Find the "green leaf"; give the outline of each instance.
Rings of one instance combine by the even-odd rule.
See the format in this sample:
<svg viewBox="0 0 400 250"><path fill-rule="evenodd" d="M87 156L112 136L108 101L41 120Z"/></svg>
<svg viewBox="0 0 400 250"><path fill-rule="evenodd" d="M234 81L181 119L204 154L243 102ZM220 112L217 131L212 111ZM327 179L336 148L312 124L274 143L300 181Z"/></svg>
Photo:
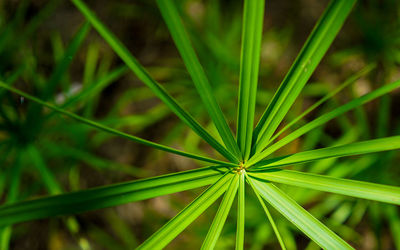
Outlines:
<svg viewBox="0 0 400 250"><path fill-rule="evenodd" d="M86 37L90 29L90 24L86 21L74 36L60 61L56 66L50 77L46 83L43 93L41 98L47 101L56 89L57 85L61 80L63 76L68 70L73 58L76 54L82 43Z"/></svg>
<svg viewBox="0 0 400 250"><path fill-rule="evenodd" d="M86 98L90 98L95 95L99 93L110 84L114 81L119 78L127 72L128 68L125 66L121 66L110 72L106 74L101 76L77 94L71 97L63 104L62 103L62 108L65 108L70 106L81 100L85 100L86 102Z"/></svg>
<svg viewBox="0 0 400 250"><path fill-rule="evenodd" d="M55 195L61 193L62 190L60 186L53 175L48 169L39 151L33 145L29 145L27 149L27 152L31 159L34 166L35 166L39 173L41 178L46 186L46 187L50 194Z"/></svg>
<svg viewBox="0 0 400 250"><path fill-rule="evenodd" d="M267 207L261 197L258 191L255 187L252 181L248 176L246 173L248 183L249 183L256 195L265 212L270 223L281 247L281 248L285 250L286 248L281 236L275 223L273 218L270 213Z"/></svg>
<svg viewBox="0 0 400 250"><path fill-rule="evenodd" d="M268 144L275 140L277 138L284 132L311 112L345 88L356 81L358 79L368 73L377 66L374 64L370 64L355 74L353 75L340 85L338 87L331 91L326 95L314 104L311 106L301 114L297 116L289 123L271 138Z"/></svg>
<svg viewBox="0 0 400 250"><path fill-rule="evenodd" d="M169 95L161 85L155 81L137 60L121 42L115 36L115 35L108 30L88 7L80 0L71 0L75 5L93 26L106 41L115 52L135 74L138 78L150 88L176 115L194 131L214 148L220 153L232 162L238 163L238 158L228 151L219 143L188 113L179 105L173 97Z"/></svg>
<svg viewBox="0 0 400 250"><path fill-rule="evenodd" d="M245 176L242 172L239 176L238 198L238 206L237 221L236 242L236 249L239 250L243 250L244 246L244 241L245 221Z"/></svg>
<svg viewBox="0 0 400 250"><path fill-rule="evenodd" d="M251 177L254 186L258 191L262 197L291 222L295 225L322 248L325 249L353 249L352 247L328 228L293 200L274 185L270 183L261 182Z"/></svg>
<svg viewBox="0 0 400 250"><path fill-rule="evenodd" d="M212 224L202 245L201 249L214 249L221 232L226 220L232 205L238 189L239 183L239 175L235 174L231 181L229 186L219 207L217 214L216 214Z"/></svg>
<svg viewBox="0 0 400 250"><path fill-rule="evenodd" d="M260 173L248 174L255 178L275 182L291 185L339 194L366 199L395 204L400 205L400 187L391 186L358 181L332 177L289 170L279 170L275 171L271 171Z"/></svg>
<svg viewBox="0 0 400 250"><path fill-rule="evenodd" d="M9 188L5 204L11 204L18 200L19 189L20 185L21 177L21 170L22 166L21 161L22 156L25 151L22 151L18 152L17 157L13 164L12 169L9 176L7 175L3 172L2 175L8 177L10 181L9 186ZM12 228L11 226L7 226L3 227L0 226L0 250L7 250L9 249L9 245L12 233ZM3 180L0 179L0 181L5 181Z"/></svg>
<svg viewBox="0 0 400 250"><path fill-rule="evenodd" d="M106 186L75 192L53 196L46 197L34 200L21 202L10 205L6 205L0 206L0 226L8 225L20 222L62 215L72 214L124 204L131 202L137 201L196 188L213 183L219 179L223 173L229 170L225 167L208 167L199 169L181 172L145 179Z"/></svg>
<svg viewBox="0 0 400 250"><path fill-rule="evenodd" d="M117 130L106 126L96 122L82 117L58 107L50 103L41 100L37 98L19 90L9 86L6 84L0 81L0 87L4 88L28 99L60 113L87 125L112 134L131 140L144 145L168 152L187 157L212 163L229 165L232 166L237 166L236 164L225 162L220 161L186 152L182 151L166 146L143 139Z"/></svg>
<svg viewBox="0 0 400 250"><path fill-rule="evenodd" d="M359 142L338 146L330 147L307 151L297 153L280 157L278 157L261 161L254 166L255 169L263 169L267 168L284 166L289 165L296 164L328 158L332 158L364 154L384 151L400 149L400 136L394 136L390 137Z"/></svg>
<svg viewBox="0 0 400 250"><path fill-rule="evenodd" d="M261 42L265 0L244 0L244 10L243 14L244 18L242 29L242 43L240 69L239 94L238 98L237 139L240 148L243 155L243 160L246 162L250 155L254 122L254 114L255 110L258 75L260 59Z"/></svg>
<svg viewBox="0 0 400 250"><path fill-rule="evenodd" d="M172 37L181 55L187 69L204 104L228 150L238 157L240 157L240 152L237 144L225 119L221 109L216 100L212 89L208 79L191 44L189 37L180 18L177 10L171 0L157 0L157 4Z"/></svg>
<svg viewBox="0 0 400 250"><path fill-rule="evenodd" d="M199 216L225 192L228 186L227 184L232 177L231 173L227 173L205 191L191 203L186 207L172 219L149 238L142 244L137 249L147 249L151 250L156 249L162 249L188 226Z"/></svg>
<svg viewBox="0 0 400 250"><path fill-rule="evenodd" d="M248 163L248 167L263 159L282 147L296 139L302 135L318 127L352 109L390 92L400 86L400 80L399 80L387 85L386 85L371 92L367 94L353 100L335 109L330 112L326 113L301 127L279 141L275 143L270 146L265 150L260 153L253 156Z"/></svg>
<svg viewBox="0 0 400 250"><path fill-rule="evenodd" d="M332 0L314 28L312 32L280 86L274 97L269 104L266 110L255 128L253 140L256 144L252 151L257 153L262 151L267 145L276 129L279 125L319 63L333 41L351 10L356 0Z"/></svg>

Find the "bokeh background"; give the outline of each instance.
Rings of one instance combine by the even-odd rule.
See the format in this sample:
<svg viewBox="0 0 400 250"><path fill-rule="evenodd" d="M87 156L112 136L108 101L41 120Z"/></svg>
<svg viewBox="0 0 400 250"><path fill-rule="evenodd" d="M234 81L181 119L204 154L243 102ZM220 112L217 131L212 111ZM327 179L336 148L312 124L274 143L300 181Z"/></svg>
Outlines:
<svg viewBox="0 0 400 250"><path fill-rule="evenodd" d="M0 5L0 79L34 95L55 103L73 112L134 135L191 152L221 157L191 131L129 71L95 30L90 30L74 54L65 59L77 32L86 20L68 0L1 0ZM63 117L13 94L0 89L0 203L6 203L159 175L205 166L203 163L155 150L96 130ZM321 114L383 85L400 78L400 2L396 0L364 0L357 3L346 23L290 111L281 127L365 66L375 68L299 122L303 124ZM21 223L13 227L9 249L131 249L142 242L177 213L203 190L195 190L72 216ZM154 1L136 0L91 0L86 3L147 69L196 119L217 137L215 130L198 96ZM185 0L177 2L184 22L221 107L235 132L241 37L242 1ZM281 186L286 192L337 233L358 249L400 249L400 212L399 207L297 188ZM256 119L260 117L329 1L312 0L280 1L266 1L256 113ZM400 134L400 92L395 91L317 129L280 150L277 155ZM290 168L342 177L398 186L400 182L399 152L386 152L367 156L325 160ZM260 205L251 190L247 190L245 240L247 249L280 249ZM201 245L218 207L216 202L166 248L171 249L196 249ZM318 249L318 247L275 211L271 210L289 249ZM233 249L235 242L236 216L233 208L217 245L217 249ZM56 68L64 60L66 70ZM54 89L47 87L53 78Z"/></svg>

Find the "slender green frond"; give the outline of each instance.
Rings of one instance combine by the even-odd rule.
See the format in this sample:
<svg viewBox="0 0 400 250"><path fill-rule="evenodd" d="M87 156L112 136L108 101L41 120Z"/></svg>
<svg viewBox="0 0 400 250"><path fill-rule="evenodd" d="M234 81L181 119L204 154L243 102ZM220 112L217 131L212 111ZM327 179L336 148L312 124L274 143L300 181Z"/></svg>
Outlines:
<svg viewBox="0 0 400 250"><path fill-rule="evenodd" d="M127 72L128 68L125 66L121 66L110 72L106 74L101 76L91 84L86 87L82 91L68 99L67 100L62 106L62 108L65 108L72 105L77 102L86 98L89 98L99 93L106 87L111 83L122 76Z"/></svg>
<svg viewBox="0 0 400 250"><path fill-rule="evenodd" d="M345 88L349 85L355 82L356 80L370 72L371 70L375 68L376 64L370 64L349 78L343 83L333 90L329 92L329 93L314 104L311 106L301 114L297 116L289 123L277 133L272 137L268 143L269 144L277 138L284 132L295 124L303 118L322 104L334 96Z"/></svg>
<svg viewBox="0 0 400 250"><path fill-rule="evenodd" d="M19 90L9 86L6 84L0 81L0 86L19 95L53 110L64 115L95 128L136 142L148 146L161 150L179 155L195 159L212 163L229 165L232 166L237 166L236 164L215 160L210 158L197 155L174 149L170 147L159 144L119 131L96 122L82 117L70 112L60 108L50 103L41 100L37 98Z"/></svg>
<svg viewBox="0 0 400 250"><path fill-rule="evenodd" d="M75 192L53 196L46 197L34 200L21 202L10 205L6 205L0 206L0 226L14 224L20 222L62 215L72 214L114 206L174 193L196 188L211 184L215 182L227 171L227 167L208 167L199 169L186 171L139 180L101 187Z"/></svg>
<svg viewBox="0 0 400 250"><path fill-rule="evenodd" d="M42 96L40 97L47 101L54 92L57 86L60 82L63 76L68 70L73 58L76 54L82 43L86 37L90 29L90 24L87 22L85 22L75 35L71 41L63 56L60 61L56 66L52 74L47 82Z"/></svg>
<svg viewBox="0 0 400 250"><path fill-rule="evenodd" d="M53 175L48 169L39 151L32 145L28 147L27 152L28 153L33 164L35 166L39 173L42 180L50 194L54 195L59 194L60 194L62 190L60 186Z"/></svg>
<svg viewBox="0 0 400 250"><path fill-rule="evenodd" d="M259 192L258 191L254 186L252 181L250 178L247 178L248 183L249 183L256 195L265 212L270 223L281 247L281 248L285 250L286 248L278 229L266 205L260 196ZM247 174L245 175L248 177Z"/></svg>
<svg viewBox="0 0 400 250"><path fill-rule="evenodd" d="M228 150L238 157L240 157L240 151L231 131L224 117L224 115L214 96L211 86L207 77L191 44L190 39L186 31L176 8L171 0L157 0L158 5L161 13L173 39L182 57L186 67L207 110Z"/></svg>
<svg viewBox="0 0 400 250"><path fill-rule="evenodd" d="M284 166L289 165L296 164L328 158L332 158L371 153L392 150L400 149L400 136L394 136L390 137L359 142L344 145L313 150L301 152L290 155L264 160L254 165L254 169L263 169L267 168Z"/></svg>
<svg viewBox="0 0 400 250"><path fill-rule="evenodd" d="M254 117L259 68L261 43L265 0L244 0L244 11L243 13L244 19L242 27L242 43L240 69L239 92L238 100L237 137L238 144L243 155L243 160L245 161L249 158L250 154L254 122Z"/></svg>
<svg viewBox="0 0 400 250"><path fill-rule="evenodd" d="M239 176L238 198L238 206L237 221L236 242L236 250L243 250L244 248L244 241L245 221L245 175L241 172Z"/></svg>
<svg viewBox="0 0 400 250"><path fill-rule="evenodd" d="M221 232L226 220L236 195L239 184L239 175L235 174L231 181L217 212L211 226L203 243L201 249L207 250L210 249L214 249Z"/></svg>
<svg viewBox="0 0 400 250"><path fill-rule="evenodd" d="M20 185L21 177L21 170L22 166L21 161L22 155L24 151L23 151L18 154L16 159L12 167L12 171L11 171L10 175L7 175L10 181L9 182L9 188L5 204L11 204L18 200L19 189ZM0 250L8 250L10 245L10 241L12 233L12 228L11 226L7 226L1 227L0 225ZM3 171L4 176L6 176ZM0 179L0 181L4 181L2 180Z"/></svg>
<svg viewBox="0 0 400 250"><path fill-rule="evenodd" d="M251 179L253 184L261 196L277 210L315 242L323 249L353 249L352 247L313 216L293 200L274 185L270 183L261 182L253 178Z"/></svg>
<svg viewBox="0 0 400 250"><path fill-rule="evenodd" d="M356 0L332 0L324 13L314 28L312 32L295 61L280 86L278 90L265 111L255 129L253 141L256 143L253 152L261 152L267 145L271 137L296 99L299 94L319 63L333 41L351 10Z"/></svg>
<svg viewBox="0 0 400 250"><path fill-rule="evenodd" d="M138 78L150 88L173 112L194 131L220 153L231 161L237 163L238 161L237 157L228 151L219 143L188 113L181 107L173 97L169 95L163 87L153 79L145 69L129 51L118 39L112 32L108 30L88 7L80 0L71 0L75 5L105 40L115 52L135 74Z"/></svg>
<svg viewBox="0 0 400 250"><path fill-rule="evenodd" d="M400 249L400 238L396 236L400 235L400 217L398 212L397 207L393 206L387 206L385 209L385 216L386 216L390 226L391 232L394 242L396 249Z"/></svg>
<svg viewBox="0 0 400 250"><path fill-rule="evenodd" d="M156 249L162 249L188 226L199 216L225 192L228 186L229 181L232 177L232 174L227 173L216 182L206 190L198 197L184 209L172 219L149 238L141 245L137 249L147 249L151 250Z"/></svg>
<svg viewBox="0 0 400 250"><path fill-rule="evenodd" d="M249 166L259 161L268 156L272 153L296 139L302 135L318 127L352 109L379 97L392 91L400 86L400 80L384 86L369 93L365 95L355 99L335 109L328 113L326 113L301 127L282 139L270 146L265 150L258 154L253 156L248 163Z"/></svg>
<svg viewBox="0 0 400 250"><path fill-rule="evenodd" d="M391 186L365 182L332 177L289 170L279 170L275 171L271 171L260 173L249 173L249 175L255 178L275 182L323 191L327 192L336 193L349 196L395 204L400 205L400 187Z"/></svg>

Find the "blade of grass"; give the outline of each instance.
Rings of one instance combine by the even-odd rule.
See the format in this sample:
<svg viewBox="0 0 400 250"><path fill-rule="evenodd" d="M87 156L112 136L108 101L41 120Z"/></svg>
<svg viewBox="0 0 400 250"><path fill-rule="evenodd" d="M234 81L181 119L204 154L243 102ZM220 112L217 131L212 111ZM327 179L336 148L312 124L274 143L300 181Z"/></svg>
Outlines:
<svg viewBox="0 0 400 250"><path fill-rule="evenodd" d="M48 191L51 195L55 195L59 194L63 192L62 188L58 182L56 180L53 174L49 170L46 165L44 160L41 155L39 151L35 146L32 145L28 146L28 147L26 151L35 166L39 172ZM79 224L78 223L74 217L69 217L66 222L67 227L71 233L77 233L78 231Z"/></svg>
<svg viewBox="0 0 400 250"><path fill-rule="evenodd" d="M197 90L208 112L216 127L228 150L238 157L240 157L240 151L231 131L225 119L221 109L216 100L212 89L208 79L191 44L190 39L186 31L176 8L171 0L157 0L157 4L166 24L174 41Z"/></svg>
<svg viewBox="0 0 400 250"><path fill-rule="evenodd" d="M137 60L121 42L115 36L115 35L108 30L88 7L80 0L71 0L78 9L93 26L115 52L135 74L138 78L152 90L175 114L185 123L201 137L222 155L233 162L238 163L237 157L231 153L219 143L188 113L179 105L173 97L169 95L161 85L155 81Z"/></svg>
<svg viewBox="0 0 400 250"><path fill-rule="evenodd" d="M99 59L99 55L100 49L97 43L92 43L94 44L90 44L88 49L84 68L83 79L83 86L85 87L91 82L92 82L95 75L96 68L98 64Z"/></svg>
<svg viewBox="0 0 400 250"><path fill-rule="evenodd" d="M274 152L289 143L296 139L302 135L314 129L339 116L352 109L390 92L400 86L400 80L399 80L387 85L386 85L371 92L358 98L351 101L335 109L328 113L326 113L310 122L301 127L279 141L270 146L265 150L260 153L255 155L249 160L248 165L249 166L256 163Z"/></svg>
<svg viewBox="0 0 400 250"><path fill-rule="evenodd" d="M172 219L155 233L137 248L142 250L147 249L153 250L154 249L162 249L188 226L199 216L212 204L225 192L228 186L227 184L232 177L231 173L227 173L222 177L215 183L206 190Z"/></svg>
<svg viewBox="0 0 400 250"><path fill-rule="evenodd" d="M302 187L349 196L372 200L389 203L400 205L400 187L391 186L365 182L332 177L289 170L278 170L276 171L271 171L260 173L250 173L248 174L254 178Z"/></svg>
<svg viewBox="0 0 400 250"><path fill-rule="evenodd" d="M0 81L0 86L8 90L46 107L71 118L95 128L136 142L141 144L155 148L164 151L187 157L195 159L212 163L229 165L230 166L238 166L235 164L221 161L189 153L182 151L166 146L159 144L119 131L96 122L82 117L70 112L60 108L50 103L41 100L17 89L11 87L4 83Z"/></svg>
<svg viewBox="0 0 400 250"><path fill-rule="evenodd" d="M274 185L270 183L261 182L251 177L254 186L258 191L260 195L278 211L322 248L325 249L353 249L352 247L313 216L293 200Z"/></svg>
<svg viewBox="0 0 400 250"><path fill-rule="evenodd" d="M267 207L261 197L258 191L255 187L251 179L249 178L248 177L247 172L246 175L247 178L246 178L248 182L252 188L258 199L264 210L276 236L281 247L281 249L286 249L285 245L280 234L278 229Z"/></svg>
<svg viewBox="0 0 400 250"><path fill-rule="evenodd" d="M202 245L201 249L214 249L228 215L231 208L236 195L239 184L239 175L235 174L231 181L222 201L220 205L217 213L215 216L211 226Z"/></svg>
<svg viewBox="0 0 400 250"><path fill-rule="evenodd" d="M56 66L47 82L46 81L45 87L41 96L42 99L47 100L53 95L55 91L57 86L66 72L68 70L73 58L76 54L81 45L86 37L90 29L90 24L86 21L79 29L72 39L63 56L59 63Z"/></svg>
<svg viewBox="0 0 400 250"><path fill-rule="evenodd" d="M0 206L0 226L10 225L20 222L62 215L72 214L113 206L146 199L196 188L211 184L220 179L221 175L229 169L222 167L216 166L180 172L166 175L101 187L75 192L53 196L46 197L34 200L21 202L10 205L6 205Z"/></svg>
<svg viewBox="0 0 400 250"><path fill-rule="evenodd" d="M34 166L35 166L39 173L50 194L54 195L59 194L63 191L62 190L59 184L56 180L52 173L49 171L40 153L37 149L37 148L32 145L30 145L27 149L27 153L30 157Z"/></svg>
<svg viewBox="0 0 400 250"><path fill-rule="evenodd" d="M269 144L277 138L288 129L291 127L307 115L325 102L330 99L345 88L356 81L356 80L365 75L375 68L377 66L374 64L370 64L346 80L346 81L330 92L298 116L297 116L289 123L277 133L272 137L268 143Z"/></svg>
<svg viewBox="0 0 400 250"><path fill-rule="evenodd" d="M9 189L6 200L5 204L11 204L18 200L19 189L21 177L21 167L22 169L21 158L22 152L19 152L12 168L9 178L10 178ZM12 227L10 226L6 226L4 227L0 227L0 249L3 250L8 250L12 232Z"/></svg>
<svg viewBox="0 0 400 250"><path fill-rule="evenodd" d="M289 165L302 163L324 159L364 154L392 150L400 149L400 136L393 136L391 137L383 138L347 144L345 145L330 147L313 150L306 151L297 153L290 155L264 160L254 165L254 169L262 169L274 167L279 167Z"/></svg>
<svg viewBox="0 0 400 250"><path fill-rule="evenodd" d="M261 42L265 0L259 0L255 1L251 0L246 0L244 3L244 10L243 14L244 18L242 29L242 42L240 68L239 93L238 101L237 136L237 140L243 156L243 160L246 162L250 155L254 122L254 114L255 110L257 86L260 58Z"/></svg>
<svg viewBox="0 0 400 250"><path fill-rule="evenodd" d="M146 176L147 171L145 169L137 167L119 163L109 160L100 157L89 152L83 148L74 147L61 143L55 143L52 141L45 139L41 139L41 146L45 150L47 155L51 156L53 155L59 158L65 157L65 158L78 160L86 164L94 169L98 171L115 171L137 177L140 176Z"/></svg>
<svg viewBox="0 0 400 250"><path fill-rule="evenodd" d="M4 50L8 44L9 41L13 41L12 42L8 49L13 50L17 50L21 44L25 42L35 31L39 26L41 24L52 14L57 7L62 1L60 0L53 0L47 2L45 6L41 8L37 15L32 18L22 31L17 32L18 35L13 36L6 36L7 42L0 38L0 53ZM18 11L24 13L20 13L20 18L19 23L21 22L27 8L28 1L26 1L18 4L26 10ZM15 26L10 28L15 28Z"/></svg>
<svg viewBox="0 0 400 250"><path fill-rule="evenodd" d="M398 212L397 207L392 206L388 206L384 209L386 210L385 215L387 218L391 231L392 236L396 249L400 249L400 238L396 236L399 235L400 235L400 217Z"/></svg>
<svg viewBox="0 0 400 250"><path fill-rule="evenodd" d="M243 250L244 246L244 241L245 221L245 176L242 171L239 176L238 198L238 209L237 222L236 241L236 245L235 249L238 250Z"/></svg>
<svg viewBox="0 0 400 250"><path fill-rule="evenodd" d="M261 152L267 145L271 137L296 99L299 94L319 63L333 41L351 10L356 0L332 0L314 28L298 56L280 86L257 125L254 131L253 144L254 142L253 152Z"/></svg>
<svg viewBox="0 0 400 250"><path fill-rule="evenodd" d="M125 66L121 66L110 72L106 74L101 76L92 83L82 90L82 91L68 99L65 103L60 106L64 108L68 107L85 98L89 98L99 93L106 87L111 83L122 76L127 72L128 68Z"/></svg>

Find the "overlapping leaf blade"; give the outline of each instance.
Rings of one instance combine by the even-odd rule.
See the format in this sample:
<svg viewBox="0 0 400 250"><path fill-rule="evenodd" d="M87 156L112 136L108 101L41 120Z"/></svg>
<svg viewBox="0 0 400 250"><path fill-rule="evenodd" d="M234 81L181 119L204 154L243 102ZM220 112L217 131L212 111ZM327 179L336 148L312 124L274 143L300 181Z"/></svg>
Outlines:
<svg viewBox="0 0 400 250"><path fill-rule="evenodd" d="M242 27L242 42L241 55L240 70L239 93L238 98L237 139L239 146L243 156L243 160L246 161L250 155L254 122L254 118L256 97L259 67L261 43L265 0L244 0L244 19Z"/></svg>
<svg viewBox="0 0 400 250"><path fill-rule="evenodd" d="M314 150L306 151L301 152L290 155L279 157L261 161L254 166L255 169L263 169L267 168L284 166L289 165L302 163L329 158L341 157L355 155L365 154L384 151L400 149L400 136L393 136L391 137L383 138L348 144L339 146L323 148Z"/></svg>
<svg viewBox="0 0 400 250"><path fill-rule="evenodd" d="M253 152L261 152L267 145L271 137L283 119L289 109L310 77L324 55L340 29L351 10L356 0L332 0L312 32L295 61L291 68L285 77L278 90L261 118L254 131L254 135L253 140L255 144Z"/></svg>
<svg viewBox="0 0 400 250"><path fill-rule="evenodd" d="M127 139L161 150L183 156L195 159L218 164L223 164L236 166L235 164L222 162L223 161L216 160L206 157L200 156L190 153L179 150L166 146L143 139L114 129L72 113L47 102L45 102L37 98L19 90L9 86L6 84L0 81L0 86L28 99L44 106L78 121L85 124L103 131L120 136Z"/></svg>
<svg viewBox="0 0 400 250"><path fill-rule="evenodd" d="M319 126L320 126L337 117L352 109L368 102L392 91L400 86L400 80L399 80L389 84L381 87L367 94L353 100L335 109L330 112L324 114L312 121L306 124L293 132L279 141L275 143L270 146L265 150L254 156L249 160L248 165L252 165L265 158L277 150L291 142L299 137L304 134Z"/></svg>
<svg viewBox="0 0 400 250"><path fill-rule="evenodd" d="M0 207L0 226L8 225L25 221L56 216L83 212L132 202L142 200L195 188L211 184L218 180L227 171L226 167L207 167L199 169L181 172L144 179L86 190L59 195L46 197L35 200L21 202L10 205L5 205Z"/></svg>
<svg viewBox="0 0 400 250"><path fill-rule="evenodd" d="M324 249L353 249L352 247L304 209L274 185L270 183L261 182L253 178L251 179L255 187L263 198L290 221L321 247Z"/></svg>
<svg viewBox="0 0 400 250"><path fill-rule="evenodd" d="M135 74L138 78L150 88L174 113L194 131L220 153L231 161L238 162L237 158L219 143L187 112L181 107L173 97L169 95L161 85L155 81L137 60L121 42L115 36L112 32L108 30L88 7L80 0L71 0L75 5L99 33L107 42L115 52Z"/></svg>
<svg viewBox="0 0 400 250"><path fill-rule="evenodd" d="M285 250L286 248L278 229L273 218L266 205L262 199L258 190L259 189L256 189L253 183L252 179L248 178L248 176L246 173L248 183L250 184L258 199L260 203L263 208L264 212L265 212L270 223L281 247L281 248Z"/></svg>
<svg viewBox="0 0 400 250"><path fill-rule="evenodd" d="M172 219L149 238L141 245L137 248L142 250L147 249L151 250L156 249L162 249L189 225L224 193L228 187L229 180L233 177L230 173L227 173L205 191L184 209Z"/></svg>
<svg viewBox="0 0 400 250"><path fill-rule="evenodd" d="M283 128L271 138L268 144L269 144L277 138L288 129L314 110L344 89L345 88L356 81L356 80L370 72L375 66L376 65L372 64L367 66L355 74L350 77L344 82L336 88L335 89L331 91L318 101L292 120Z"/></svg>
<svg viewBox="0 0 400 250"><path fill-rule="evenodd" d="M373 200L400 205L400 187L391 186L365 182L320 175L288 170L278 170L276 171L270 171L262 173L249 174L252 176L259 179L291 185L307 188L350 196L360 198Z"/></svg>
<svg viewBox="0 0 400 250"><path fill-rule="evenodd" d="M169 29L171 35L182 57L186 67L201 98L222 139L226 146L238 159L240 156L239 148L225 119L221 109L218 104L214 96L211 86L207 77L192 46L188 35L179 16L178 12L172 1L173 0L157 0L158 5L162 15Z"/></svg>
<svg viewBox="0 0 400 250"><path fill-rule="evenodd" d="M218 239L221 233L227 217L236 195L239 184L239 175L236 174L232 179L221 203L210 228L205 239L201 248L202 250L214 249Z"/></svg>

